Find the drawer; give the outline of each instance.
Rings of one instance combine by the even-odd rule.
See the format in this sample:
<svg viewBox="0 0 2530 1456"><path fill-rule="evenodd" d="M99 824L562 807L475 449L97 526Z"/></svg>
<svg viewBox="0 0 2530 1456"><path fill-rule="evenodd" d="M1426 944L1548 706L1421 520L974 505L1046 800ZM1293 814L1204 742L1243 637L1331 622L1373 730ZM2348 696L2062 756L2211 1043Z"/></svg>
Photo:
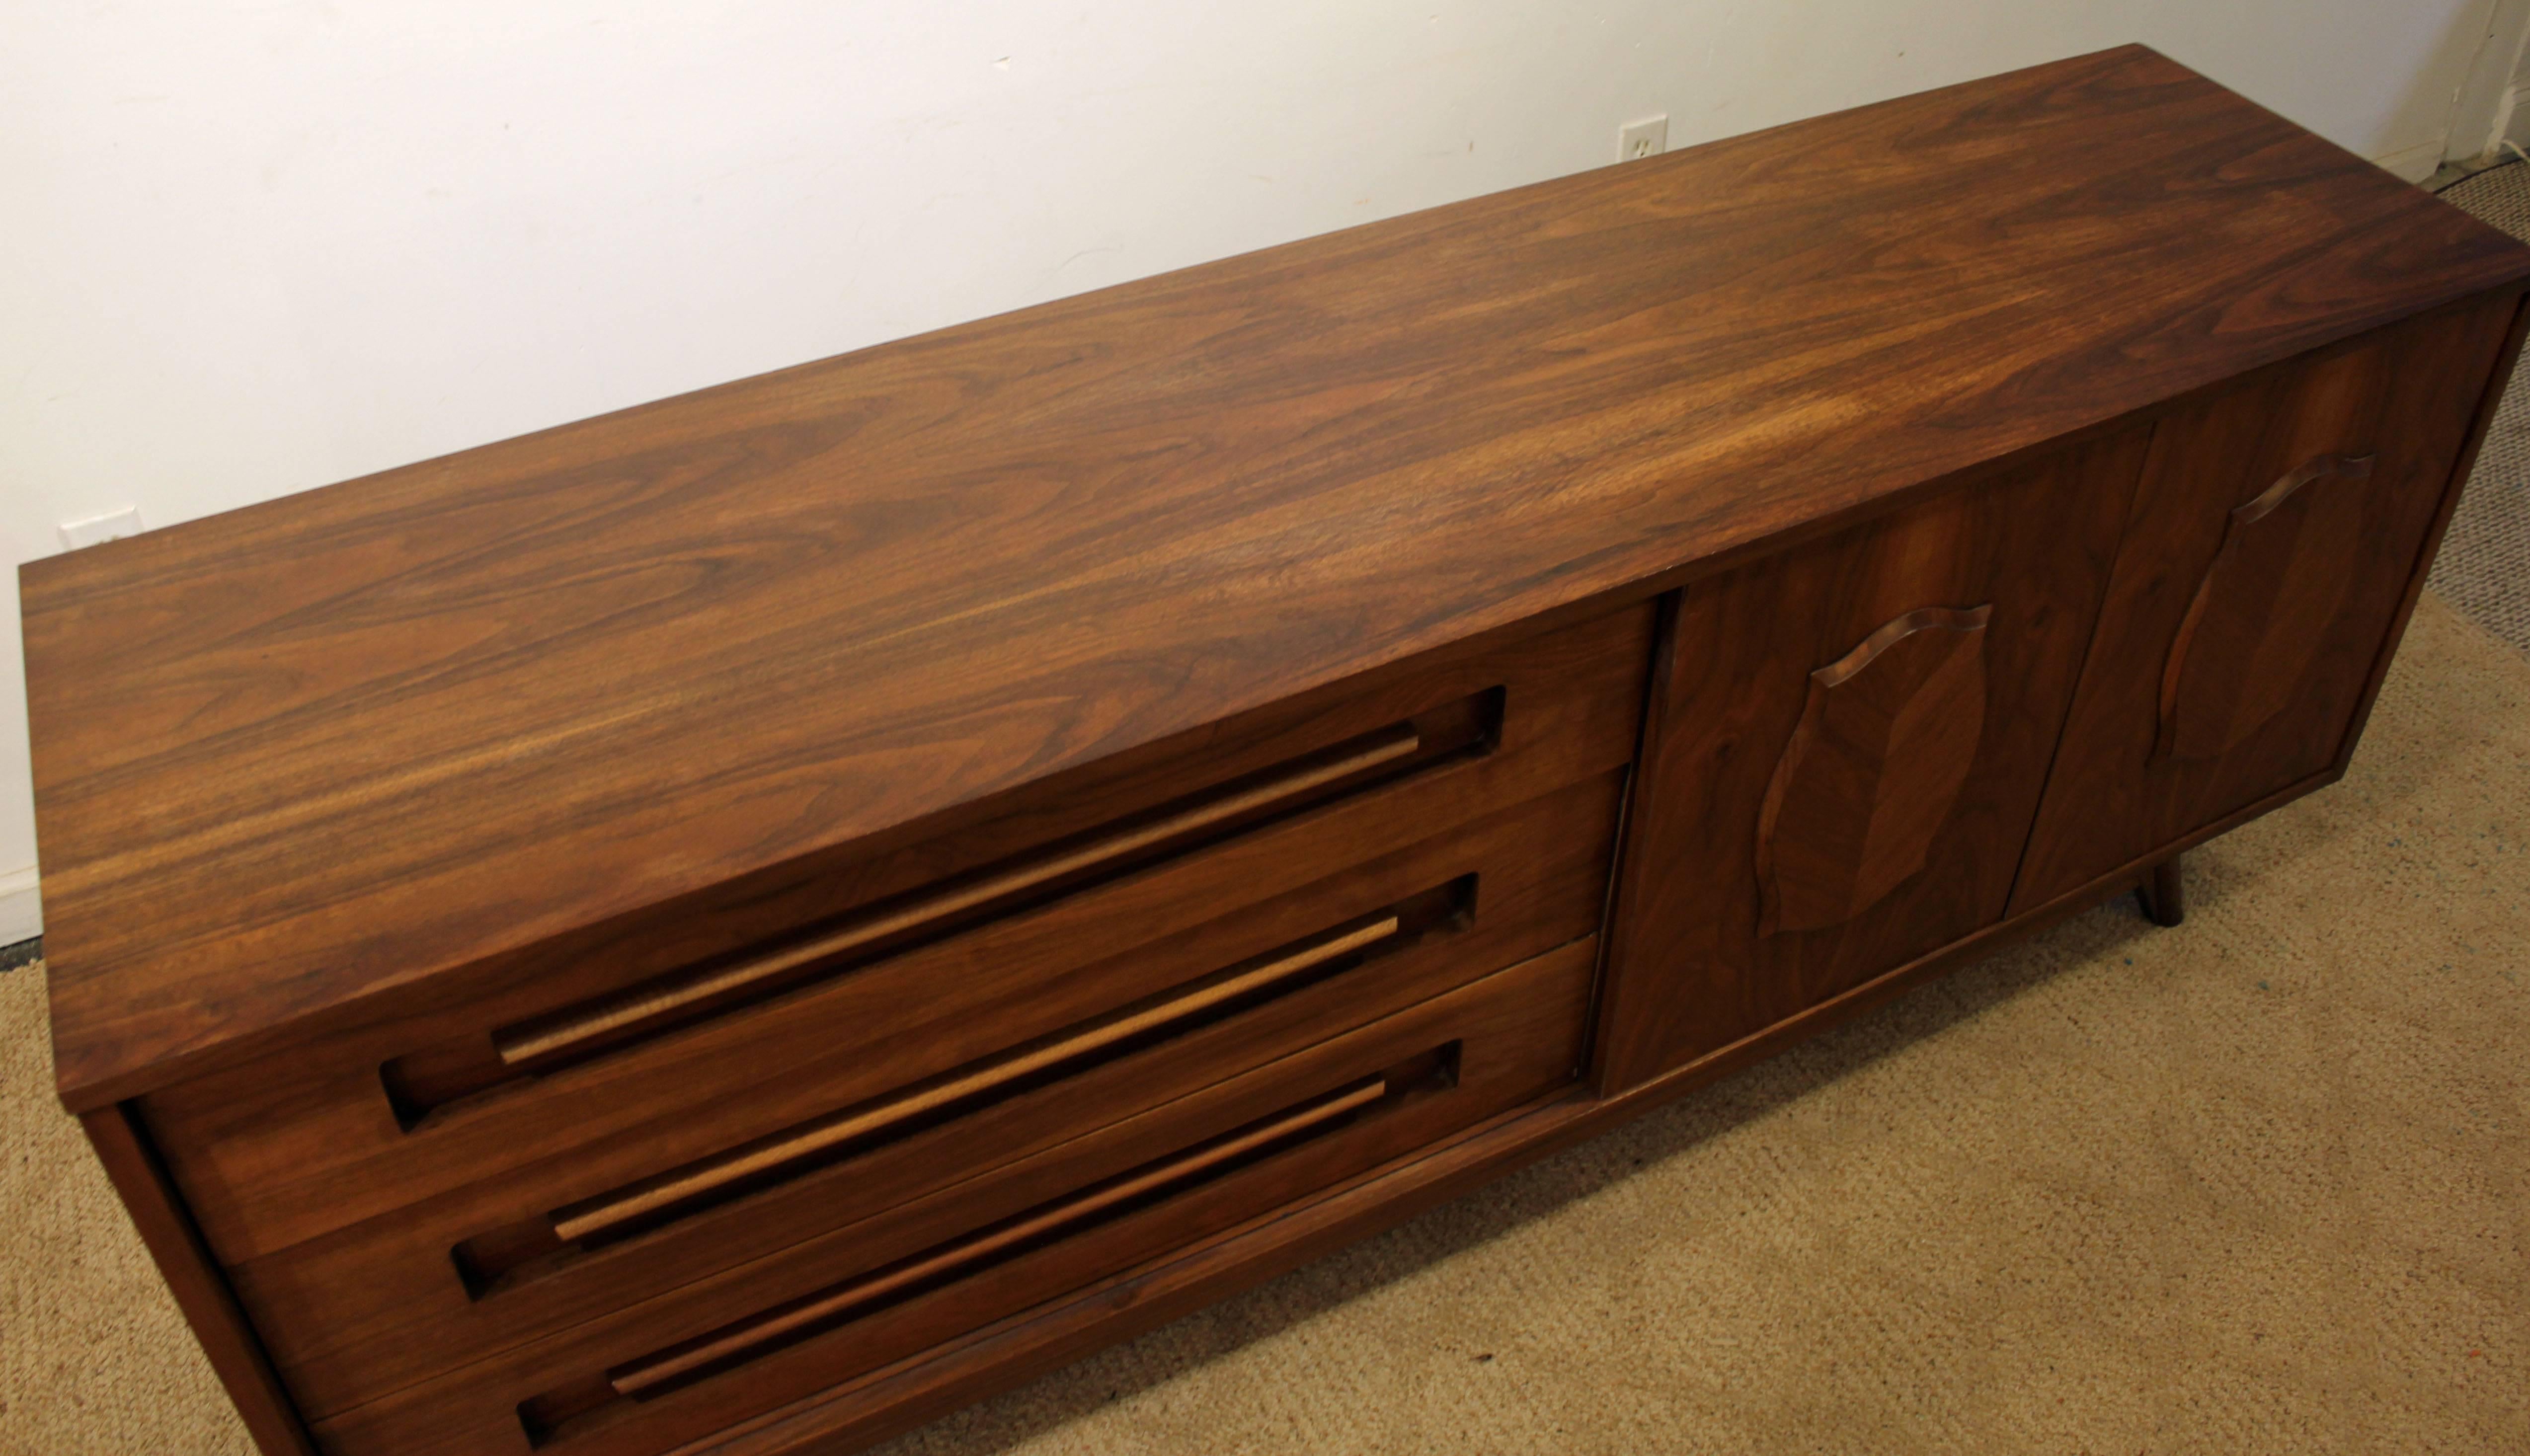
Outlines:
<svg viewBox="0 0 2530 1456"><path fill-rule="evenodd" d="M698 1066L753 1069L768 1080L745 1110L724 1109L704 1124L679 1113L236 1266L231 1279L303 1410L322 1416L962 1182L971 1183L1085 1131L1122 1120L1597 930L1624 776L1618 772L1481 820L1082 969L1081 984L980 1003L923 970L941 1004L917 1023L865 1015L862 998L842 985L772 1013L783 1031L780 1066L745 1051ZM1060 1019L1081 1003L1102 1007L1086 1017Z"/></svg>
<svg viewBox="0 0 2530 1456"><path fill-rule="evenodd" d="M1438 832L1607 774L1631 758L1651 623L1645 607L1492 649L1385 671L1373 686L1233 722L1157 759L1142 753L1095 786L1067 778L966 830L870 854L808 887L754 888L760 901L698 916L717 942L681 920L522 968L463 1005L409 1007L276 1058L182 1084L144 1099L142 1113L216 1256L237 1265L506 1172L591 1154L624 1159L644 1149L672 1166L832 1108L838 1092L871 1096L921 1074L925 1057L962 1062L1156 989L1103 970L1130 952L1280 898L1343 866L1379 860ZM800 1078L803 1062L837 1057L838 1036L856 1049L858 1090ZM789 931L730 939L770 919L793 923Z"/></svg>
<svg viewBox="0 0 2530 1456"><path fill-rule="evenodd" d="M993 1180L971 1180L314 1424L321 1445L340 1456L465 1456L540 1451L605 1456L660 1452L809 1392L840 1383L1172 1253L1571 1083L1581 1055L1597 941L1584 940L1122 1121L1035 1154Z"/></svg>

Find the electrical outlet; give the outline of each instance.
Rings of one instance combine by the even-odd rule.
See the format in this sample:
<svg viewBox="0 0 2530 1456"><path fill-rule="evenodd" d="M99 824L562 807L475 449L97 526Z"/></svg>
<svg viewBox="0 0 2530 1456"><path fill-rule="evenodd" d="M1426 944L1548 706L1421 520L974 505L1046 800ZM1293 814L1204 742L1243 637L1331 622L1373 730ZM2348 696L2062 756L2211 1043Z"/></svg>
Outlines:
<svg viewBox="0 0 2530 1456"><path fill-rule="evenodd" d="M1625 124L1620 131L1620 161L1634 160L1658 154L1666 150L1667 115L1661 114Z"/></svg>
<svg viewBox="0 0 2530 1456"><path fill-rule="evenodd" d="M138 507L127 507L101 515L61 523L59 533L66 549L78 549L140 533L143 528Z"/></svg>

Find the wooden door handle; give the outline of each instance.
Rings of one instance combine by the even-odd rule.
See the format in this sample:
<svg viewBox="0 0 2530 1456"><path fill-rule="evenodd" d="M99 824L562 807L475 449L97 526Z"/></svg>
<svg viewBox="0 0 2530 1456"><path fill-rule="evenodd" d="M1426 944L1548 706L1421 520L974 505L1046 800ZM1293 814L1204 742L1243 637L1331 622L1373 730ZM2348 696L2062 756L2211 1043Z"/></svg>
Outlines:
<svg viewBox="0 0 2530 1456"><path fill-rule="evenodd" d="M2282 476L2258 496L2233 510L2230 516L2240 524L2251 524L2272 512L2307 485L2324 478L2364 479L2372 474L2378 457L2369 453L2358 456L2330 454L2317 457Z"/></svg>
<svg viewBox="0 0 2530 1456"><path fill-rule="evenodd" d="M831 1148L900 1125L942 1107L1018 1082L1053 1066L1104 1051L1174 1021L1194 1016L1398 934L1401 920L1393 914L1139 1010L1118 1015L1047 1042L763 1145L730 1154L555 1212L553 1233L566 1243L602 1233L660 1210Z"/></svg>
<svg viewBox="0 0 2530 1456"><path fill-rule="evenodd" d="M922 899L908 905L673 985L638 989L559 1020L529 1023L495 1035L495 1049L503 1064L514 1067L570 1051L646 1020L852 950L924 924L1128 855L1145 847L1230 820L1348 776L1415 753L1421 746L1420 733L1407 726L1340 758L1294 771L1247 788L1203 801L1179 812Z"/></svg>

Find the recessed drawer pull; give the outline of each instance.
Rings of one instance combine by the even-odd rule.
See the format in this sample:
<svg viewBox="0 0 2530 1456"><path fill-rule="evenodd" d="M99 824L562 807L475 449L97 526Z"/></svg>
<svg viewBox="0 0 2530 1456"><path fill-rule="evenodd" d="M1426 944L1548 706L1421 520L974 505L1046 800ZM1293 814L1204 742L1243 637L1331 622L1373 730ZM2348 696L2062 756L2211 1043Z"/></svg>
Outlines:
<svg viewBox="0 0 2530 1456"><path fill-rule="evenodd" d="M715 1334L609 1371L606 1381L621 1396L635 1397L709 1367L742 1357L761 1346L913 1286L949 1276L1176 1183L1348 1114L1387 1096L1387 1078L1373 1077L1276 1118L950 1246Z"/></svg>
<svg viewBox="0 0 2530 1456"><path fill-rule="evenodd" d="M1408 727L1351 753L1192 806L1173 814L922 899L901 909L672 986L647 988L555 1022L528 1024L494 1036L500 1061L512 1067L559 1053L669 1012L857 948L922 925L1079 872L1147 847L1211 827L1365 770L1415 754L1423 745L1419 731Z"/></svg>
<svg viewBox="0 0 2530 1456"><path fill-rule="evenodd" d="M585 1239L661 1210L833 1147L867 1136L1128 1041L1170 1022L1190 1017L1396 935L1402 922L1394 914L1173 998L885 1101L858 1113L611 1195L556 1212L553 1232L564 1243Z"/></svg>

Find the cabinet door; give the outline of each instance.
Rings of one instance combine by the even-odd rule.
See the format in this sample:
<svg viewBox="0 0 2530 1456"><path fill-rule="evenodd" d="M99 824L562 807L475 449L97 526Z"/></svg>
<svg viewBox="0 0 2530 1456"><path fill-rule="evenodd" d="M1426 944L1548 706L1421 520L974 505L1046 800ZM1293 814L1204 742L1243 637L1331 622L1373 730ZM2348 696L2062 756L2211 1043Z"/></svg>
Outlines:
<svg viewBox="0 0 2530 1456"><path fill-rule="evenodd" d="M1614 932L1599 1056L1601 1087L1612 1091L1729 1045L2001 918L2115 553L2148 435L2134 428L1686 587L1656 673Z"/></svg>
<svg viewBox="0 0 2530 1456"><path fill-rule="evenodd" d="M2385 329L2351 347L2302 360L2167 417L2159 424L2012 907L2028 909L2161 856L2184 837L2283 792L2316 786L2340 773L2409 603L2472 422L2515 307L2507 298Z"/></svg>

